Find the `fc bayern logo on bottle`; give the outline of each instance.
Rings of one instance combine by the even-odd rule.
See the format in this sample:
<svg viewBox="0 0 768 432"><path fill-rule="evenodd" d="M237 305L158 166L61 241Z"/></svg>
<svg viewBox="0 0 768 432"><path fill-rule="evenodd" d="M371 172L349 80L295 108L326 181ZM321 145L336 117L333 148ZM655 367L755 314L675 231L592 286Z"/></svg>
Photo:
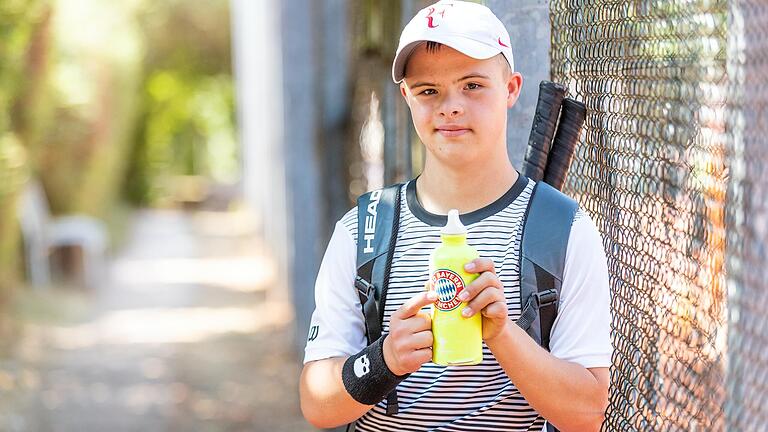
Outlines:
<svg viewBox="0 0 768 432"><path fill-rule="evenodd" d="M433 273L431 280L438 298L435 302L435 306L442 311L449 311L457 308L461 303L457 296L464 290L465 285L462 277L452 270L446 269L439 269Z"/></svg>

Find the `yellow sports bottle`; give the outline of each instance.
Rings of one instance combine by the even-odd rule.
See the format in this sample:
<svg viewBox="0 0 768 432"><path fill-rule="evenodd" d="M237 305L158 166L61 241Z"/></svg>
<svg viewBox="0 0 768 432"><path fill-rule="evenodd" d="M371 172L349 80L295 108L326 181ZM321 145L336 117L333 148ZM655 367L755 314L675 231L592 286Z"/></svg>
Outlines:
<svg viewBox="0 0 768 432"><path fill-rule="evenodd" d="M462 311L467 303L460 301L458 297L472 281L478 277L478 274L464 272L464 265L479 256L476 249L466 243L467 231L461 222L457 210L449 210L447 223L441 231L442 244L433 253L430 265L432 288L437 293L437 299L432 306L433 363L441 365L469 365L481 363L483 357L482 348L482 314L478 313L469 318L462 317Z"/></svg>

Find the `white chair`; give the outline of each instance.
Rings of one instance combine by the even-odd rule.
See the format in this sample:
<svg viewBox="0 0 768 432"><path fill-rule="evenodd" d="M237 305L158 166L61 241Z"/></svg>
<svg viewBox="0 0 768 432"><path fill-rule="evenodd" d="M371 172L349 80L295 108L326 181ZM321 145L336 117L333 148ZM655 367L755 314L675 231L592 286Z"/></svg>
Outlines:
<svg viewBox="0 0 768 432"><path fill-rule="evenodd" d="M32 285L37 286L49 285L51 281L50 262L50 253L53 248L68 246L78 247L82 250L83 278L87 287L96 287L103 281L105 260L108 243L108 234L104 223L94 218L84 215L71 215L53 218L51 216L47 198L41 184L36 179L30 179L22 194L18 208L18 214L25 250L27 275Z"/></svg>

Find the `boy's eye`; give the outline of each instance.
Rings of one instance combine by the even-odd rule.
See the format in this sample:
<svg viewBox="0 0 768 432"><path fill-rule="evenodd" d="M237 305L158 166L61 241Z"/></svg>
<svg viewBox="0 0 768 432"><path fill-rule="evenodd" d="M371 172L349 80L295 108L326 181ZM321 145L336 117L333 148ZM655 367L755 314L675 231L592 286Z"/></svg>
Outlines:
<svg viewBox="0 0 768 432"><path fill-rule="evenodd" d="M425 90L420 93L420 94L425 95L433 95L437 93L435 89L425 89Z"/></svg>
<svg viewBox="0 0 768 432"><path fill-rule="evenodd" d="M468 83L467 86L468 89L471 90L477 89L481 87L478 83Z"/></svg>

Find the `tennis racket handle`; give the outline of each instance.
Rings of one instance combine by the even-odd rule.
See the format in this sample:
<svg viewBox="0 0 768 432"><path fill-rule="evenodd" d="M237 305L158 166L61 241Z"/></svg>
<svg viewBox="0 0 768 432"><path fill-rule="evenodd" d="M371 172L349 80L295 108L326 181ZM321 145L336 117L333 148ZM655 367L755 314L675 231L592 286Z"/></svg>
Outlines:
<svg viewBox="0 0 768 432"><path fill-rule="evenodd" d="M523 166L523 173L528 177L536 181L544 178L548 155L551 147L557 124L561 104L565 95L566 90L564 86L548 81L542 81L539 86L538 100L534 114L533 122Z"/></svg>
<svg viewBox="0 0 768 432"><path fill-rule="evenodd" d="M575 150L586 116L586 107L583 103L569 98L563 100L559 123L557 129L544 176L544 181L559 190L561 190L565 182Z"/></svg>

